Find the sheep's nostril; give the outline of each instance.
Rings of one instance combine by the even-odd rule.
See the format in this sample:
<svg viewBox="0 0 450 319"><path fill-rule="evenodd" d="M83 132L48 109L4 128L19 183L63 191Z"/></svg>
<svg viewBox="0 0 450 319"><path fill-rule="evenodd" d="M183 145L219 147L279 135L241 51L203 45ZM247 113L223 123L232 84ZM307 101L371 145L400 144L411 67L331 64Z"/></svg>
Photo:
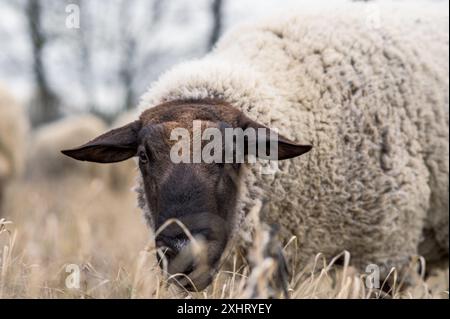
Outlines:
<svg viewBox="0 0 450 319"><path fill-rule="evenodd" d="M158 251L156 255L158 263L162 267L164 266L164 262L168 262L166 263L169 264L174 260L177 255L177 253L171 248L163 244L159 243L157 243L157 245Z"/></svg>
<svg viewBox="0 0 450 319"><path fill-rule="evenodd" d="M176 256L177 255L175 251L170 248L166 248L164 252L164 254L168 260L169 262L173 260Z"/></svg>
<svg viewBox="0 0 450 319"><path fill-rule="evenodd" d="M156 239L156 247L158 248L157 257L158 263L162 269L167 270L170 274L180 273L189 274L195 270L194 257L190 248L188 239L182 238L164 237L162 236Z"/></svg>

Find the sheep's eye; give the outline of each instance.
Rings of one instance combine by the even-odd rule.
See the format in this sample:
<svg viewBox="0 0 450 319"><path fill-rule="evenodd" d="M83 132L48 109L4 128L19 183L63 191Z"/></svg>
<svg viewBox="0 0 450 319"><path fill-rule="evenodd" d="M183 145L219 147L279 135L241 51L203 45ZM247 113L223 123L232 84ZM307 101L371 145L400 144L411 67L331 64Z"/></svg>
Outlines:
<svg viewBox="0 0 450 319"><path fill-rule="evenodd" d="M143 164L144 164L148 163L148 158L145 152L144 151L140 151L139 154L139 161Z"/></svg>

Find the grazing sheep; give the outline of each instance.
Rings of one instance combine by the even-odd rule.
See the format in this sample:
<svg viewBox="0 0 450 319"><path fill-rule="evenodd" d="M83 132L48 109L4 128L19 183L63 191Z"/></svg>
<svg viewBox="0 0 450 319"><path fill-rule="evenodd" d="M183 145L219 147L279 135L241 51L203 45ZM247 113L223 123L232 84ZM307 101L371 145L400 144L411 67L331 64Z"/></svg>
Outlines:
<svg viewBox="0 0 450 319"><path fill-rule="evenodd" d="M238 244L244 246L251 241L251 227L245 217L256 202L265 199L268 204L266 222L280 225L280 235L286 241L295 234L298 242L298 257L303 263L319 252L330 258L345 250L351 253L353 265L364 271L367 264L378 264L383 278L391 267L404 268L412 255L422 254L442 258L448 257L448 182L449 176L448 75L448 5L440 3L409 4L380 4L377 8L379 26L369 21L365 3L350 3L345 6L286 15L257 24L240 27L223 37L214 51L202 59L178 66L163 76L142 99L140 119L103 135L80 147L63 153L79 160L106 163L122 161L134 156L138 157L141 174L139 202L151 228L156 230L173 218L179 219L193 235L203 237L207 247L207 265L214 270L208 272L195 259L192 241L174 224L156 233L156 245L165 249L168 273L187 273L198 290L206 287L232 239L239 233ZM289 159L313 150L303 157L279 162L279 168L272 175L260 169L268 163L174 163L169 154L176 142L169 139L175 128L186 128L196 144L193 120L200 120L201 127L225 128L278 128L278 160ZM247 147L259 141L272 142L267 132L247 141ZM185 281L185 288L194 288Z"/></svg>
<svg viewBox="0 0 450 319"><path fill-rule="evenodd" d="M27 119L23 109L6 90L0 87L0 205L1 205L3 193L7 183L15 177L19 176L23 172L24 164L25 138L28 126Z"/></svg>
<svg viewBox="0 0 450 319"><path fill-rule="evenodd" d="M108 168L94 164L78 163L70 160L60 154L59 150L78 143L107 130L107 125L101 120L95 116L86 114L67 117L39 128L33 133L33 137L30 144L30 149L28 163L28 172L31 177L58 179L70 175L74 175L84 177L107 177Z"/></svg>

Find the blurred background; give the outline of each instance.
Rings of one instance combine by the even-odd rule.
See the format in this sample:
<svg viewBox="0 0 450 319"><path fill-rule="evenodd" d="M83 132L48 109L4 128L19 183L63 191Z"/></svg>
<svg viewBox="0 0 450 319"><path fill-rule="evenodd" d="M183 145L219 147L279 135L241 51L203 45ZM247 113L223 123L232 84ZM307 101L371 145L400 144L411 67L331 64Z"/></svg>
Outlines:
<svg viewBox="0 0 450 319"><path fill-rule="evenodd" d="M180 0L63 0L1 0L0 5L0 81L28 110L33 127L52 121L64 115L89 111L110 123L122 112L133 108L141 95L153 80L172 65L181 61L201 56L211 49L221 34L236 23L254 19L293 4L326 5L326 1L262 0L200 0L196 1Z"/></svg>

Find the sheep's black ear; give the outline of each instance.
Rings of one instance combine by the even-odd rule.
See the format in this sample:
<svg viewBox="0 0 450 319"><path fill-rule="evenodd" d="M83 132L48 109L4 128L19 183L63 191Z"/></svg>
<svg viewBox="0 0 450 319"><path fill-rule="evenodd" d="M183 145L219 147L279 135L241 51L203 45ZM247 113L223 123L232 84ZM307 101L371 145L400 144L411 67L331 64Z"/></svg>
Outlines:
<svg viewBox="0 0 450 319"><path fill-rule="evenodd" d="M62 153L77 160L101 163L112 163L126 160L136 155L138 144L138 135L141 128L141 121L138 120L122 127L110 131L81 146L80 147L68 150L63 150Z"/></svg>
<svg viewBox="0 0 450 319"><path fill-rule="evenodd" d="M310 151L313 146L308 144L299 144L290 140L282 135L278 134L269 128L242 115L240 122L242 129L252 128L255 129L256 135L256 139L247 141L246 149L252 151L256 151L255 156L266 159L273 160L284 160L300 156ZM261 155L258 151L258 147L263 144L260 143L265 143L265 154Z"/></svg>

